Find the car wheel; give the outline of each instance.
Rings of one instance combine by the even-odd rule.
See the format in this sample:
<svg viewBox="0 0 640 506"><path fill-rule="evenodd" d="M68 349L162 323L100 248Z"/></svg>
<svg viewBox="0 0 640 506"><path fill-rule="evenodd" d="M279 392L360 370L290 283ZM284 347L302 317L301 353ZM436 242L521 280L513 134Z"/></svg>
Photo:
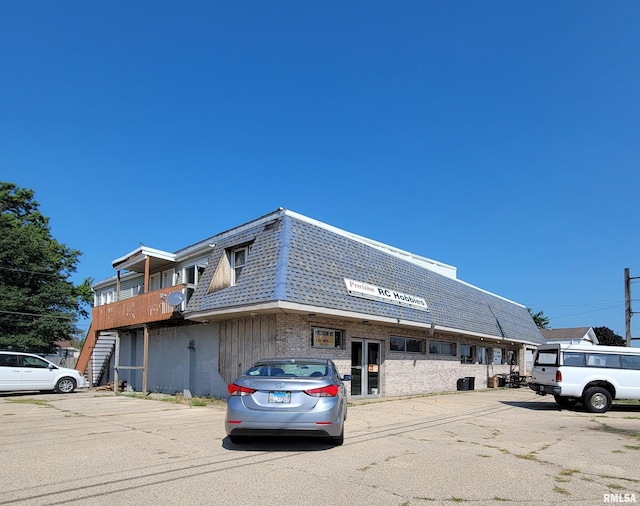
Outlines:
<svg viewBox="0 0 640 506"><path fill-rule="evenodd" d="M575 406L579 401L579 399L572 397L563 397L556 395L554 395L555 402L560 406L564 408L570 408Z"/></svg>
<svg viewBox="0 0 640 506"><path fill-rule="evenodd" d="M344 440L344 424L341 431L341 432L338 436L332 437L330 437L330 442L332 445L339 446L343 444Z"/></svg>
<svg viewBox="0 0 640 506"><path fill-rule="evenodd" d="M54 390L59 393L71 393L75 390L76 386L76 381L72 378L65 378L67 377L59 379Z"/></svg>
<svg viewBox="0 0 640 506"><path fill-rule="evenodd" d="M610 393L607 389L600 387L592 387L587 390L584 395L584 405L587 411L594 413L604 413L610 408L612 401L612 397Z"/></svg>
<svg viewBox="0 0 640 506"><path fill-rule="evenodd" d="M242 444L247 442L249 437L245 436L237 436L229 435L229 440L234 444Z"/></svg>

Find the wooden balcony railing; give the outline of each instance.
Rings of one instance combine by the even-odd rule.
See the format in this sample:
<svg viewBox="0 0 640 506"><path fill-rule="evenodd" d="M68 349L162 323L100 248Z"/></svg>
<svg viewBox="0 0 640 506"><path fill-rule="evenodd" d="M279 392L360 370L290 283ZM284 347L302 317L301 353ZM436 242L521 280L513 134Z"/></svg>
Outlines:
<svg viewBox="0 0 640 506"><path fill-rule="evenodd" d="M178 291L185 292L186 285L183 284L139 295L119 301L92 308L92 330L96 332L104 330L115 330L121 328L141 326L145 324L168 320L176 317L176 311L181 308L169 305L166 301L166 297L172 292Z"/></svg>

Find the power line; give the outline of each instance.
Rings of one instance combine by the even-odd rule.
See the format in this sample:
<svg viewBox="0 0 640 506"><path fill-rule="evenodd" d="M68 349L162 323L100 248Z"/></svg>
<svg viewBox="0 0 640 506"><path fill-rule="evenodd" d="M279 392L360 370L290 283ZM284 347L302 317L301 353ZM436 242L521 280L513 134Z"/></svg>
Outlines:
<svg viewBox="0 0 640 506"><path fill-rule="evenodd" d="M76 317L73 315L61 315L45 314L29 313L25 312L7 311L0 310L0 313L6 314L26 316L31 316L49 318L71 319Z"/></svg>
<svg viewBox="0 0 640 506"><path fill-rule="evenodd" d="M57 276L62 275L58 272L54 273L41 271L35 271L26 269L6 267L0 266L0 269L15 272L34 274L53 276Z"/></svg>
<svg viewBox="0 0 640 506"><path fill-rule="evenodd" d="M604 311L621 307L624 304L620 303L615 305L598 309L576 313L560 316L549 316L549 318L558 319L587 314L593 313L601 311Z"/></svg>

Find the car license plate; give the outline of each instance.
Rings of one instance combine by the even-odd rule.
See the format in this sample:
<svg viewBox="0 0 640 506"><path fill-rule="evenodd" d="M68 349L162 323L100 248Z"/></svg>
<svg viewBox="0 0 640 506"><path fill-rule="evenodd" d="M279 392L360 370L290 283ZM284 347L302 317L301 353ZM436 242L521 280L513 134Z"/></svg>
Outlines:
<svg viewBox="0 0 640 506"><path fill-rule="evenodd" d="M269 393L269 397L268 401L271 403L291 403L291 392L279 391L273 391Z"/></svg>

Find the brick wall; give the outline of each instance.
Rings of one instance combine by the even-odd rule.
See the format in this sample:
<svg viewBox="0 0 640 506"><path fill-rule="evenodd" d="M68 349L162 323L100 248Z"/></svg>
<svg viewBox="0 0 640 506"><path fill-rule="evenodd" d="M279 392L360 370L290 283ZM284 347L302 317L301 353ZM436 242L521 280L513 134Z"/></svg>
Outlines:
<svg viewBox="0 0 640 506"><path fill-rule="evenodd" d="M428 332L389 326L368 324L319 316L310 316L302 314L279 314L276 319L276 351L278 356L329 358L335 362L341 374L351 374L351 344L353 340L375 340L381 342L382 358L380 369L380 393L385 397L403 396L452 391L457 389L458 378L475 377L475 389L487 388L487 377L497 374L510 373L511 366L507 364L492 365L461 364L458 357L421 353L409 353L389 351L389 336L395 336L426 340L427 347L430 340L451 342L455 343L458 351L461 344L489 347L493 346L484 341L445 335L436 333L431 338ZM311 327L323 327L344 330L342 348L331 349L315 348L311 346ZM517 350L519 364L524 364L524 348L520 345L514 345L511 349ZM510 348L506 343L493 343L496 348Z"/></svg>

